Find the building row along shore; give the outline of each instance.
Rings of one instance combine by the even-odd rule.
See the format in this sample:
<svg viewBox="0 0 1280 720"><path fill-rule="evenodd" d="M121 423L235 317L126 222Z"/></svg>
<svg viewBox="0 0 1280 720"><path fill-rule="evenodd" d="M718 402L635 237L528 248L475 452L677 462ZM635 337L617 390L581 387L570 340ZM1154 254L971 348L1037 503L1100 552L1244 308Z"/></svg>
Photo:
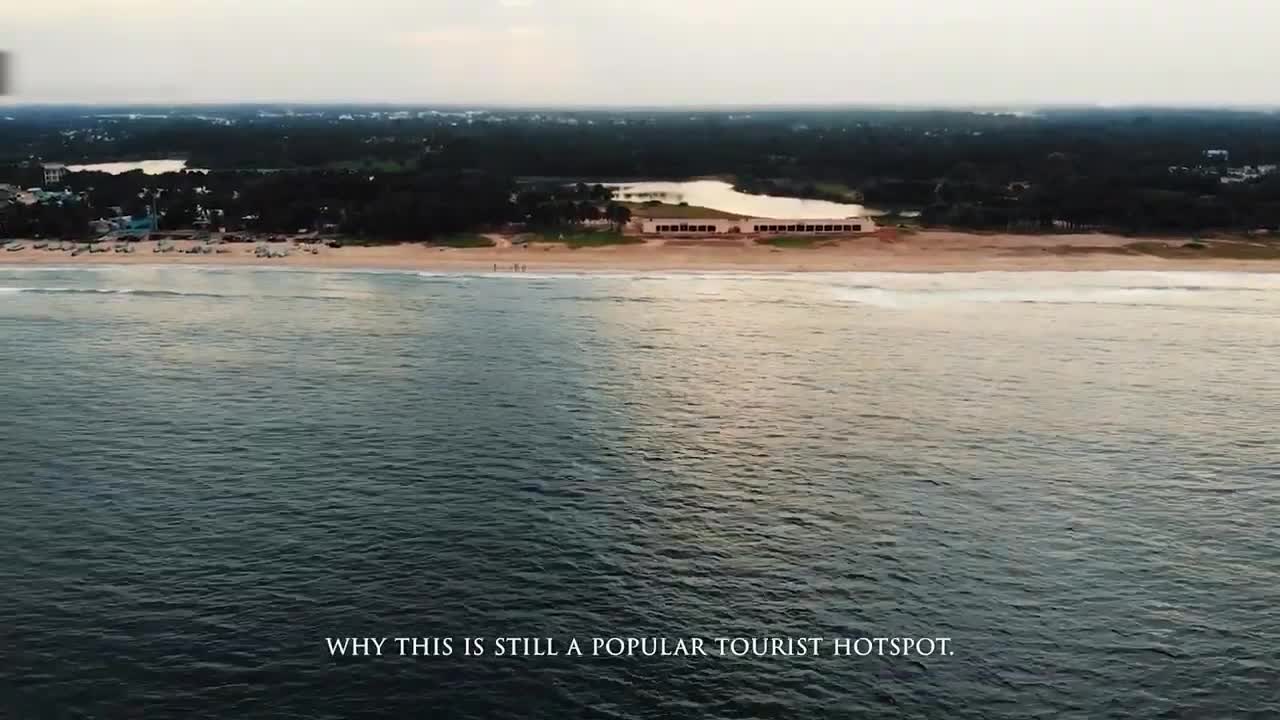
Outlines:
<svg viewBox="0 0 1280 720"><path fill-rule="evenodd" d="M850 234L873 233L878 230L877 222L868 217L805 219L742 218L738 219L710 218L656 218L643 218L640 223L641 233L648 235L713 235L758 234L766 235L783 234Z"/></svg>

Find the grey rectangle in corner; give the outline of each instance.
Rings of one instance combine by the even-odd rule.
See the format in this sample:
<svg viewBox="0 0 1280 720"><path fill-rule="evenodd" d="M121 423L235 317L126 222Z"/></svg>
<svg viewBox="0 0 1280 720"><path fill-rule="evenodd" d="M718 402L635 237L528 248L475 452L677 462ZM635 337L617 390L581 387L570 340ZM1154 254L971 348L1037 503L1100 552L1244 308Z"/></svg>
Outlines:
<svg viewBox="0 0 1280 720"><path fill-rule="evenodd" d="M6 95L9 91L9 73L11 65L9 52L4 51L0 51L0 95Z"/></svg>

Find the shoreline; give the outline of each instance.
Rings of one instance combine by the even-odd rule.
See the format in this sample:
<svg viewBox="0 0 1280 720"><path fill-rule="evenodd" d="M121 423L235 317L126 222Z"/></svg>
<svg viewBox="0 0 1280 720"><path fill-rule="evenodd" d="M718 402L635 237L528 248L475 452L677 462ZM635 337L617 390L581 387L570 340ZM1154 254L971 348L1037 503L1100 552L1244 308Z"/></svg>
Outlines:
<svg viewBox="0 0 1280 720"><path fill-rule="evenodd" d="M230 253L218 254L155 253L156 241L136 242L136 253L85 253L73 258L66 252L33 249L30 240L22 251L0 250L0 267L170 266L284 268L288 269L508 273L523 265L525 272L584 272L678 271L697 272L910 272L1057 271L1222 271L1280 273L1280 244L1214 243L1203 249L1186 249L1185 240L1141 241L1111 235L984 235L938 231L924 231L896 238L870 236L829 242L816 248L782 248L756 244L749 239L650 239L641 244L572 249L554 243L515 247L499 238L495 248L446 248L414 244L322 248L318 254L294 252L287 257L259 258L250 243L225 244ZM193 242L171 243L180 250L198 244Z"/></svg>

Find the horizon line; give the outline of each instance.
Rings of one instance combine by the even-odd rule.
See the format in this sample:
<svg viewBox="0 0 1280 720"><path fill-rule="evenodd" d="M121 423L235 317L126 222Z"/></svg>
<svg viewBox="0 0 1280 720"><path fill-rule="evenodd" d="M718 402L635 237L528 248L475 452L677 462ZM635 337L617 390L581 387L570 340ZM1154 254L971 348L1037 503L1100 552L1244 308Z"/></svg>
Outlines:
<svg viewBox="0 0 1280 720"><path fill-rule="evenodd" d="M861 110L865 111L1022 112L1076 110L1116 111L1139 110L1232 112L1280 112L1280 104L1173 103L1042 102L974 103L893 103L877 102L855 103L722 103L623 104L482 102L456 102L325 100L149 101L112 102L68 100L22 102L11 97L9 102L0 101L0 109L9 110L55 108L286 108L302 107L317 108L385 108L430 110L437 109L484 111L538 111L559 112L590 111L655 112L682 112L823 111Z"/></svg>

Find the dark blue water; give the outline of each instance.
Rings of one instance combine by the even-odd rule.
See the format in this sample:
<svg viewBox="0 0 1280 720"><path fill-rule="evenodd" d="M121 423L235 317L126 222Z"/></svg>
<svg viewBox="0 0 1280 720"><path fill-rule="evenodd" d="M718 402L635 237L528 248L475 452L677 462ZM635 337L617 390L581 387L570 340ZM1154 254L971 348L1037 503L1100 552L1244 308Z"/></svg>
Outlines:
<svg viewBox="0 0 1280 720"><path fill-rule="evenodd" d="M0 271L0 718L600 717L1269 718L1280 712L1280 278L1221 274L475 276L134 269ZM325 638L350 636L953 637L951 657L498 658L448 657L331 658Z"/></svg>

